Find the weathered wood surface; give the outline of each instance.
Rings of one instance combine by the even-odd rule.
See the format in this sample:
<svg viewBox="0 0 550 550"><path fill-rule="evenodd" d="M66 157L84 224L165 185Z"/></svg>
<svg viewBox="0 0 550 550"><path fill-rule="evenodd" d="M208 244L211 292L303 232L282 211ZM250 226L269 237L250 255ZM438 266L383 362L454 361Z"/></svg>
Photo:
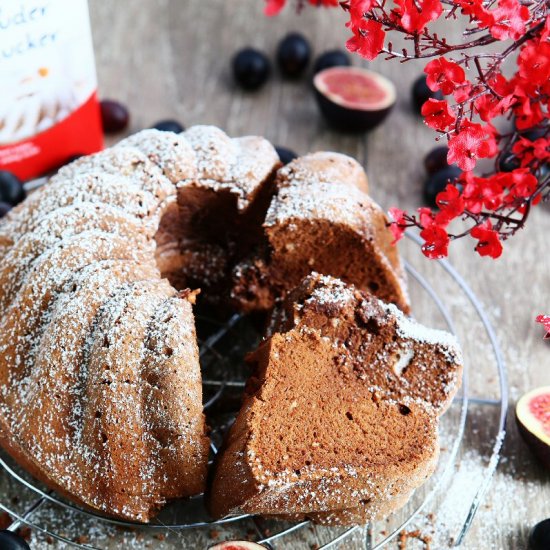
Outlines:
<svg viewBox="0 0 550 550"><path fill-rule="evenodd" d="M261 0L120 0L116 2L90 1L101 96L116 98L128 104L132 115L132 132L166 117L177 118L187 126L198 123L216 124L232 135L257 134L302 153L315 150L332 150L350 154L366 166L374 197L385 207L396 205L413 209L421 204L422 158L434 145L433 135L410 110L410 84L421 71L420 64L378 61L371 64L395 81L399 96L397 105L387 122L367 137L344 136L328 130L318 114L307 79L297 82L282 81L276 71L268 85L258 93L244 94L233 87L229 71L231 54L241 46L252 45L273 54L278 39L289 30L301 30L310 38L317 53L332 47L342 47L346 37L345 16L337 10L307 10L298 18L290 10L274 20L263 17ZM550 310L550 257L548 243L550 233L550 209L539 208L534 211L527 228L506 245L504 256L496 262L477 258L470 241L453 245L450 259L483 302L495 327L507 361L512 404L518 395L535 386L549 383L550 347L541 340L542 332L534 323L535 315ZM536 465L519 438L511 415L505 449L505 461L499 467L493 484L463 547L478 550L526 548L526 531L539 520L550 516L550 477ZM443 280L442 270L412 250L409 257L441 293L451 298L451 310L462 332L473 379L471 393L480 396L498 397L494 360L487 345L481 345L480 328L471 322L473 315L463 295ZM486 456L494 431L496 408L475 406L464 446L466 457L476 453ZM205 538L181 540L174 536L163 542L149 543L154 546L202 548ZM290 547L309 548L322 542L316 533L309 531ZM360 536L341 544L341 548L362 548ZM418 317L429 323L431 314L425 306ZM423 548L419 541L409 540L407 549Z"/></svg>

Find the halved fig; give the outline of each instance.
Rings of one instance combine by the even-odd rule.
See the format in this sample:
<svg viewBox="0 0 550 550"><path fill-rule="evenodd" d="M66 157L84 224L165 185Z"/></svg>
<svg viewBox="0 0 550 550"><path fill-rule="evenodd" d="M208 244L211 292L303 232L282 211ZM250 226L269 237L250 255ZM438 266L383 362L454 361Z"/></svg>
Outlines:
<svg viewBox="0 0 550 550"><path fill-rule="evenodd" d="M395 103L396 97L396 91L392 82L380 74L362 68L354 67L338 66L323 70L316 74L313 80L313 84L320 109L330 126L341 131L356 132L364 132L372 129L381 123L386 117Z"/></svg>
<svg viewBox="0 0 550 550"><path fill-rule="evenodd" d="M525 394L520 398L516 406L516 420L522 437L545 468L550 469L550 386L540 387Z"/></svg>
<svg viewBox="0 0 550 550"><path fill-rule="evenodd" d="M266 547L253 542L240 540L242 541L226 541L222 542L208 548L208 550L266 550Z"/></svg>

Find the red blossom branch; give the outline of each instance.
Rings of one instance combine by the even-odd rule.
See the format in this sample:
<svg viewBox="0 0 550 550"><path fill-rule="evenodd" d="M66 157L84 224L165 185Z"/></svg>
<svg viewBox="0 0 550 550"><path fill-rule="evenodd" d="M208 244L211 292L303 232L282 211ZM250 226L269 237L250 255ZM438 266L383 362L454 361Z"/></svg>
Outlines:
<svg viewBox="0 0 550 550"><path fill-rule="evenodd" d="M414 59L429 59L425 69L429 88L448 97L442 100L429 99L422 108L425 123L449 141L448 163L457 165L464 173L454 181L450 181L445 190L436 197L437 212L423 207L413 214L395 208L389 209L392 219L391 228L397 241L408 227L417 227L424 241L423 252L428 258L446 257L450 241L469 236L476 240L475 249L480 255L496 258L502 254L502 243L524 227L532 208L544 200L550 200L550 123L548 109L550 90L550 3L546 0L395 0L392 5L383 0L298 0L298 7L302 9L307 3L317 6L341 6L349 15L347 26L353 35L347 42L348 49L369 60L381 55L404 62ZM463 42L453 43L429 29L429 24L442 17L453 20L464 17L468 25ZM498 133L492 122L499 117L514 118L514 132ZM494 171L480 175L474 173L478 159L494 158ZM390 37L399 34L414 45L396 52ZM266 12L276 13L285 5L286 0L266 0ZM515 55L515 73L509 78L505 77L501 67ZM478 48L497 43L503 43L502 50L491 54ZM459 219L466 227L459 232L452 232L448 226ZM476 73L468 79L464 70L473 67Z"/></svg>

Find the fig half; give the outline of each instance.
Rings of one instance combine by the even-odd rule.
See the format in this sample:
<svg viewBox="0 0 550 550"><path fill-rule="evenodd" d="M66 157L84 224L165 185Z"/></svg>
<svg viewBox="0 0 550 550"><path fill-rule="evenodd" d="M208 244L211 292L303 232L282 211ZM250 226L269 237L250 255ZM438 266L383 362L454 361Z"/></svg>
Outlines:
<svg viewBox="0 0 550 550"><path fill-rule="evenodd" d="M545 386L533 390L523 395L519 400L516 406L516 419L520 433L524 440L545 468L550 469L550 386Z"/></svg>
<svg viewBox="0 0 550 550"><path fill-rule="evenodd" d="M329 125L335 129L347 132L366 132L379 125L388 115L396 101L396 91L392 82L383 76L375 72L361 68L355 67L338 66L329 68L318 72L313 79L313 83L317 100L321 111Z"/></svg>
<svg viewBox="0 0 550 550"><path fill-rule="evenodd" d="M209 550L266 550L266 547L253 542L247 541L224 541L213 546L209 547Z"/></svg>

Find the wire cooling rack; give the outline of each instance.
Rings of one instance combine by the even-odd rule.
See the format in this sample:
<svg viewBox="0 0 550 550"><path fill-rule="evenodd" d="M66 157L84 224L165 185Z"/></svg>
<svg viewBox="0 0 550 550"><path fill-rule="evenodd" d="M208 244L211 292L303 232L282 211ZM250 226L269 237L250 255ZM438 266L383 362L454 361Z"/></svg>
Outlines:
<svg viewBox="0 0 550 550"><path fill-rule="evenodd" d="M440 326L456 334L460 339L447 302L460 298L461 309L467 303L471 309L469 325L474 318L485 334L476 333L476 338L485 337L490 356L487 361L491 379L498 379L496 397L470 397L468 389L468 352L471 342L462 341L467 358L460 392L449 410L441 419L440 436L443 443L438 469L426 484L415 492L409 503L383 524L384 529L376 529L376 524L364 527L334 528L314 525L307 521L296 523L268 521L242 514L213 522L205 511L201 496L169 505L152 524L140 525L103 517L78 507L45 488L18 467L4 454L0 454L0 477L3 493L16 494L16 504L9 500L0 503L0 509L9 514L12 522L7 528L12 531L28 525L35 533L35 546L58 542L60 547L103 549L120 548L121 539L128 548L128 533L132 534L132 548L204 548L218 540L248 538L271 549L311 547L305 540L315 540L319 549L345 547L351 541L367 550L380 549L393 540L417 519L428 507L445 498L445 491L456 469L465 434L470 405L477 403L489 405L498 410L492 429L492 446L479 487L468 503L467 512L452 538L454 546L460 546L483 499L499 460L505 432L505 423L508 399L505 365L493 328L482 306L468 285L447 260L436 262L447 276L450 286L443 292L437 293L426 277L413 267L412 262L406 262L415 312L419 309L427 312L431 326L438 318ZM197 317L205 400L205 411L212 429L211 458L215 455L227 428L231 423L237 410L247 374L243 360L244 352L254 348L261 336L252 320L236 314L222 322L202 316ZM408 238L417 255L421 240L409 232ZM416 258L416 264L425 266L428 262Z"/></svg>

